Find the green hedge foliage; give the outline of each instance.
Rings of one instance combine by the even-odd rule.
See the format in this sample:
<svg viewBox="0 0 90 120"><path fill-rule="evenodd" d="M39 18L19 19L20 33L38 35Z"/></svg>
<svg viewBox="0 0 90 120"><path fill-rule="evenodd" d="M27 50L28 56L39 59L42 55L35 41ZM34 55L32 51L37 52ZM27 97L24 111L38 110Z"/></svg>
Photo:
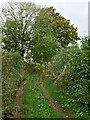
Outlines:
<svg viewBox="0 0 90 120"><path fill-rule="evenodd" d="M14 101L15 97L15 94L18 89L19 86L22 81L28 76L29 76L32 70L30 65L23 61L22 57L17 53L10 53L3 51L2 56L2 96L3 94L2 99L2 104L3 110L2 114L3 112L3 117L8 116L10 115L13 110L15 105Z"/></svg>
<svg viewBox="0 0 90 120"><path fill-rule="evenodd" d="M53 82L57 84L55 85L61 90L61 94L66 97L71 99L70 103L71 102L76 102L79 106L83 106L86 110L87 113L88 109L89 100L88 102L89 95L88 90L89 86L89 68L90 70L89 61L89 49L88 42L89 44L88 37L87 39L86 37L82 39L82 45L80 49L77 45L73 45L69 47L63 48L61 48L59 52L52 58L51 63L49 66L49 73L52 78L53 78ZM66 64L66 68L64 73L62 76L61 74L65 66ZM58 80L56 79L59 78ZM79 115L78 112L77 114Z"/></svg>

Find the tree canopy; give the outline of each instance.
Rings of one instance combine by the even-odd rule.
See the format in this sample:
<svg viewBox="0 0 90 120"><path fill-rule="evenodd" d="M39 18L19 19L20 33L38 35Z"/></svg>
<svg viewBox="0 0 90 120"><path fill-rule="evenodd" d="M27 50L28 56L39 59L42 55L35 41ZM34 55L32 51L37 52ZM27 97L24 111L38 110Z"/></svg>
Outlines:
<svg viewBox="0 0 90 120"><path fill-rule="evenodd" d="M33 57L36 62L45 61L49 61L52 57L52 56L56 54L57 46L58 45L57 40L54 35L53 30L52 32L52 27L50 26L49 17L48 15L46 18L45 14L46 16L46 11L42 11L44 12L39 12L37 16L35 17L35 21L33 25L32 40L32 44L31 42L32 46L32 49L31 49Z"/></svg>
<svg viewBox="0 0 90 120"><path fill-rule="evenodd" d="M8 7L2 9L2 21L3 19L2 24L2 42L4 43L3 46L4 49L11 52L15 52L18 51L23 57L25 52L25 51L27 48L29 41L30 43L31 38L31 34L32 30L31 28L33 20L35 17L39 9L35 4L27 2L25 3L21 2L13 3L9 2L11 3L8 3Z"/></svg>
<svg viewBox="0 0 90 120"><path fill-rule="evenodd" d="M61 46L63 47L68 46L68 45L70 42L72 43L79 39L77 33L77 28L74 28L74 26L70 24L70 21L61 16L53 7L45 8L41 8L41 9L36 5L32 3L27 2L25 3L21 2L13 3L10 2L6 8L2 8L2 31L2 48L9 52L14 52L18 51L20 54L20 55L24 57L25 52L27 55L27 59L32 58L33 58L33 61L37 62L46 61L46 62L50 60L56 53Z"/></svg>
<svg viewBox="0 0 90 120"><path fill-rule="evenodd" d="M42 17L43 17L38 24L39 27L42 26L40 27L42 28L38 28L42 30L43 27L42 35L45 34L45 30L47 27L47 31L49 27L51 27L53 34L56 38L58 41L58 47L62 46L63 47L67 46L70 42L73 43L77 42L75 41L81 39L78 37L77 28L74 28L74 27L73 23L71 26L70 21L71 20L68 20L63 17L57 12L55 11L57 10L52 7L48 7L50 8L42 8L39 13L38 16L40 19L42 15ZM37 23L38 22L34 23L37 24ZM46 18L46 22L45 20Z"/></svg>
<svg viewBox="0 0 90 120"><path fill-rule="evenodd" d="M33 25L32 40L32 44L31 42L32 46L31 52L30 54L36 62L42 61L41 60L42 58L45 62L46 61L50 60L53 56L54 54L55 56L57 49L58 51L58 48L62 46L62 47L69 46L67 45L71 42L74 43L79 39L77 33L77 28L73 28L75 27L72 25L70 25L70 21L65 19L64 17L60 16L58 12L57 13L53 7L49 7L51 8L44 8L40 9L40 10L36 17L35 16L35 20Z"/></svg>

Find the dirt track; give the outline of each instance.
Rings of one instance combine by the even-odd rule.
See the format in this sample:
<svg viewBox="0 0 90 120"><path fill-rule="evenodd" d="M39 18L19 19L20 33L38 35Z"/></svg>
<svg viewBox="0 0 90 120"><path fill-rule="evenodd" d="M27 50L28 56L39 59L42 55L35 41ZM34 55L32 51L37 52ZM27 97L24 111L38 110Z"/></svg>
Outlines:
<svg viewBox="0 0 90 120"><path fill-rule="evenodd" d="M63 118L74 118L71 114L67 113L61 106L60 104L56 103L56 102L50 95L44 86L42 78L42 74L41 73L40 80L40 86L43 92L43 93L53 107L56 112L57 112L61 115L62 115ZM32 76L30 75L29 77L25 79L26 80L22 82L19 88L20 89L16 92L16 96L15 103L17 104L17 108L15 113L14 114L14 118L18 118L18 120L21 120L20 111L19 113L20 105L21 100L22 102L23 94L23 90L27 82L27 80ZM71 120L73 119L68 119Z"/></svg>

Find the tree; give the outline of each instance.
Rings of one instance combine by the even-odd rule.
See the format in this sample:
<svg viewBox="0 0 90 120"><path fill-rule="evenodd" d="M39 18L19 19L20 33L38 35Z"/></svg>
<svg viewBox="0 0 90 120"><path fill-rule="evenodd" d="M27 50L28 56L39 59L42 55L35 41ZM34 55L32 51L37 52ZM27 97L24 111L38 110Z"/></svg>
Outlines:
<svg viewBox="0 0 90 120"><path fill-rule="evenodd" d="M56 54L57 48L57 41L52 30L52 27L50 26L49 17L48 15L46 16L45 17L46 11L42 11L44 12L39 12L37 16L35 18L35 23L33 25L32 39L31 43L32 41L31 45L32 43L31 54L32 56L34 61L36 62L40 62L41 64L42 60L44 62L48 62L52 57L52 56Z"/></svg>
<svg viewBox="0 0 90 120"><path fill-rule="evenodd" d="M65 19L64 17L60 16L59 16L57 21L54 22L53 25L54 32L57 39L58 39L59 47L62 46L63 47L68 46L69 43L76 43L76 39L77 40L81 39L79 38L77 32L77 28L73 28L75 27L72 25L70 25L70 21Z"/></svg>
<svg viewBox="0 0 90 120"><path fill-rule="evenodd" d="M32 29L31 29L33 21L36 15L39 10L39 9L35 4L27 2L25 3L21 2L13 3L10 2L6 8L2 8L2 44L3 42L2 46L6 51L10 52L14 52L18 51L22 56L24 56L26 49L27 49L30 42L31 38Z"/></svg>
<svg viewBox="0 0 90 120"><path fill-rule="evenodd" d="M77 32L77 28L73 28L75 27L72 25L70 25L70 21L65 19L65 18L60 15L59 14L59 13L54 10L57 10L52 7L48 7L50 8L42 8L39 13L39 17L41 16L44 11L44 20L42 19L41 18L40 25L38 24L39 28L41 25L41 30L42 28L42 26L46 28L45 25L47 24L47 30L50 26L51 27L54 35L58 41L58 47L62 46L63 47L68 46L69 43L72 42L70 43L75 43L77 39L78 40L79 38ZM42 32L44 33L41 35L45 34L44 29ZM46 18L46 22L45 20ZM48 24L46 23L48 22Z"/></svg>
<svg viewBox="0 0 90 120"><path fill-rule="evenodd" d="M33 57L34 60L38 62L43 61L49 61L53 55L55 55L58 49L58 48L62 46L62 47L69 46L67 45L71 42L74 42L79 39L77 36L77 28L74 28L73 25L70 25L70 21L65 19L64 17L60 16L58 12L55 12L55 9L52 7L48 8L44 8L40 9L40 10L36 17L35 16L35 21L33 25L32 39L31 44L32 46L31 51L28 55L28 56Z"/></svg>

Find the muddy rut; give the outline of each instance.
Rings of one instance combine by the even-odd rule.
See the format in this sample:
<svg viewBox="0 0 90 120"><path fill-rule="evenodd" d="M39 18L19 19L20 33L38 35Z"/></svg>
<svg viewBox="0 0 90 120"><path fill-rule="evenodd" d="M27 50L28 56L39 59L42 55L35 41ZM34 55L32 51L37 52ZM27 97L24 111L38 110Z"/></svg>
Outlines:
<svg viewBox="0 0 90 120"><path fill-rule="evenodd" d="M16 93L16 97L15 102L17 105L17 106L14 113L13 112L14 118L18 118L18 119L19 120L20 117L21 118L19 110L20 110L20 102L22 101L23 95L23 91L28 79L32 76L31 75L25 79L21 84L17 92ZM20 120L21 120L22 119L20 119Z"/></svg>

